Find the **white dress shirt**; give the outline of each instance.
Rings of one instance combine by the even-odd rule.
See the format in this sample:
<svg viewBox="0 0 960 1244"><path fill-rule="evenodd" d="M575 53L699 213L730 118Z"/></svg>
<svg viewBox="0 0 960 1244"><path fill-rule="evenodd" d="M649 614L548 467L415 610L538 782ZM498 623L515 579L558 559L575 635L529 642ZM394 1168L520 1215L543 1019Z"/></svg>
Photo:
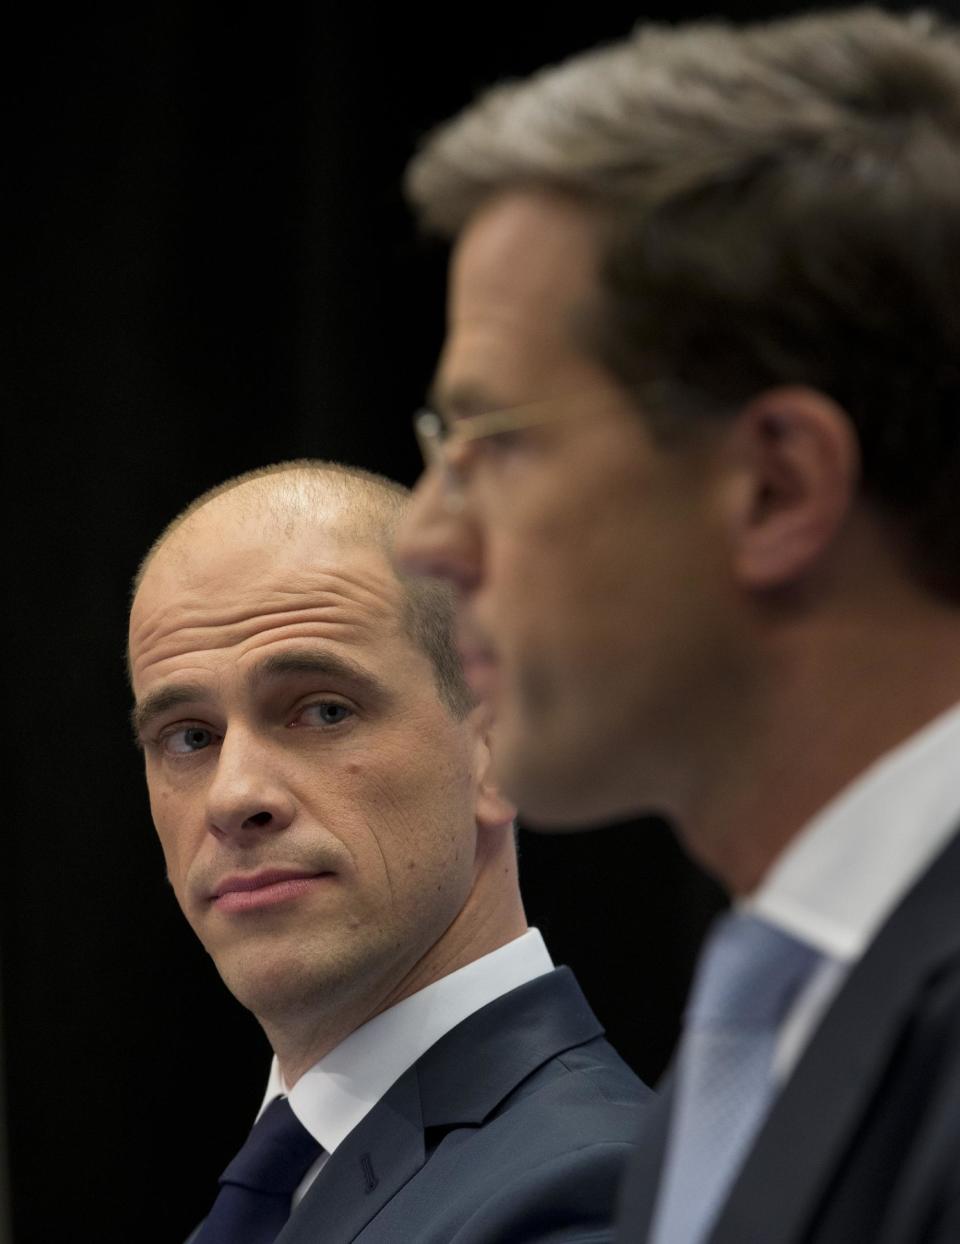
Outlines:
<svg viewBox="0 0 960 1244"><path fill-rule="evenodd" d="M786 1015L780 1032L774 1067L781 1082L788 1076L831 1001L888 916L960 826L960 706L955 706L880 758L828 803L788 846L756 891L737 905L815 947L825 958Z"/></svg>
<svg viewBox="0 0 960 1244"><path fill-rule="evenodd" d="M407 1069L444 1035L481 1008L515 988L551 971L554 966L538 929L530 929L520 937L413 994L362 1025L300 1077L289 1093L274 1056L261 1112L278 1096L287 1095L293 1113L324 1150L294 1193L293 1205L299 1202L331 1154Z"/></svg>

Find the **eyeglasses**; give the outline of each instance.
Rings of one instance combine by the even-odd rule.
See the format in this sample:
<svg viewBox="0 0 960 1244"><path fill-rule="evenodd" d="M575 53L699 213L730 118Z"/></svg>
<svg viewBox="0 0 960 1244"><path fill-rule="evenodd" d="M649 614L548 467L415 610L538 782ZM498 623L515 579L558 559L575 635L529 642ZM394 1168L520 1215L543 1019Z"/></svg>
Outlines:
<svg viewBox="0 0 960 1244"><path fill-rule="evenodd" d="M414 417L414 430L427 470L436 469L442 482L444 504L450 511L462 509L465 501L466 463L464 448L477 442L527 428L546 424L558 420L558 402L544 401L530 405L476 415L450 422L431 410L421 410Z"/></svg>

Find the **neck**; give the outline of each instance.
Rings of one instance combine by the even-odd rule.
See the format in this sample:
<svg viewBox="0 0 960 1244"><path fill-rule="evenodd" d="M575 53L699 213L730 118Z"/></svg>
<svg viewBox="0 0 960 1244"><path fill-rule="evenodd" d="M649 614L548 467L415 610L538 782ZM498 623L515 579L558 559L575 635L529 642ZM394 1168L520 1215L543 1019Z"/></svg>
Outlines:
<svg viewBox="0 0 960 1244"><path fill-rule="evenodd" d="M956 610L930 607L922 618L885 627L879 614L873 627L839 624L800 636L796 634L768 650L748 709L727 733L676 812L689 853L734 895L746 895L756 888L783 851L818 812L872 763L960 700L960 632Z"/></svg>
<svg viewBox="0 0 960 1244"><path fill-rule="evenodd" d="M287 1087L291 1089L300 1077L363 1024L421 990L521 936L528 928L519 892L512 831L505 834L503 846L492 849L490 861L483 861L470 896L451 924L430 948L415 961L393 964L373 982L374 973L364 973L364 979L346 982L310 1005L305 999L279 1013L257 1015L275 1053ZM499 869L491 867L499 859Z"/></svg>

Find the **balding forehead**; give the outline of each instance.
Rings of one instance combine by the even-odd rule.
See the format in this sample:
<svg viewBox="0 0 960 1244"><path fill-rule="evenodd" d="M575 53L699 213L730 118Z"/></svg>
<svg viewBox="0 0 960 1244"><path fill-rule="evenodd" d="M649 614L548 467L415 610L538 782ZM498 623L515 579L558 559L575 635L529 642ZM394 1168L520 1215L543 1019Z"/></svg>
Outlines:
<svg viewBox="0 0 960 1244"><path fill-rule="evenodd" d="M453 593L438 583L416 580L399 573L393 557L393 535L409 499L409 491L401 485L361 470L307 460L263 469L248 476L240 476L200 496L167 527L146 555L134 580L131 627L134 623L141 588L161 557L175 577L190 573L190 560L200 552L194 543L234 532L241 534L244 523L261 536L260 549L292 543L297 532L309 532L312 547L300 546L303 553L317 552L324 542L331 553L367 546L383 555L386 571L401 588L401 612L404 629L430 658L442 696L455 714L461 717L473 704L455 652L453 636ZM154 579L149 588L163 591L165 586ZM132 674L128 650L128 674ZM296 563L289 568L296 575Z"/></svg>
<svg viewBox="0 0 960 1244"><path fill-rule="evenodd" d="M184 653L221 650L241 655L262 643L328 633L349 643L360 634L389 636L405 628L406 597L386 554L371 543L349 545L330 541L322 524L299 523L279 537L261 524L242 519L226 528L209 520L210 516L197 515L160 547L144 575L130 615L129 654L131 682L142 685L143 671Z"/></svg>
<svg viewBox="0 0 960 1244"><path fill-rule="evenodd" d="M134 596L158 553L175 557L179 540L187 541L210 532L237 530L238 524L249 524L281 541L307 526L319 537L342 547L370 544L387 552L391 547L395 530L407 502L407 490L385 479L333 466L293 466L240 477L205 493L177 516L157 539L142 562L134 581Z"/></svg>
<svg viewBox="0 0 960 1244"><path fill-rule="evenodd" d="M249 479L210 497L184 516L181 528L198 519L214 523L228 521L272 522L283 530L302 524L327 528L332 538L341 537L350 539L394 529L405 504L405 496L377 489L360 479L346 475L322 475L318 472L291 471Z"/></svg>

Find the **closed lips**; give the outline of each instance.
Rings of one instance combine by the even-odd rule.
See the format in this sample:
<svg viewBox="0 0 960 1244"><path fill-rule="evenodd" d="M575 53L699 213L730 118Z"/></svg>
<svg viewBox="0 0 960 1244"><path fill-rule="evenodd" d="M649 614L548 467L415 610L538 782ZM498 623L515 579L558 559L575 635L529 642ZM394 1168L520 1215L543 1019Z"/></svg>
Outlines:
<svg viewBox="0 0 960 1244"><path fill-rule="evenodd" d="M216 899L230 893L250 892L288 881L312 879L325 874L325 870L315 871L296 871L271 870L255 874L231 876L221 881L211 895L211 899Z"/></svg>

